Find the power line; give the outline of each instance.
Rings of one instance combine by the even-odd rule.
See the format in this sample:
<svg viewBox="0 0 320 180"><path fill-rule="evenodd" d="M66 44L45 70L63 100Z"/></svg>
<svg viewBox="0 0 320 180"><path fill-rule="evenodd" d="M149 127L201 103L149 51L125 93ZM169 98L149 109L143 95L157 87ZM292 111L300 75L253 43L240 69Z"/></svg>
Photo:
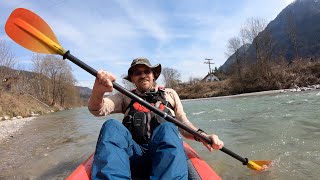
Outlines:
<svg viewBox="0 0 320 180"><path fill-rule="evenodd" d="M211 64L215 64L212 62L210 62L214 60L210 58L205 58L206 61L204 63L209 65L209 73L208 73L210 76L210 81L212 81L212 75L213 73L211 69Z"/></svg>
<svg viewBox="0 0 320 180"><path fill-rule="evenodd" d="M211 66L211 64L216 64L212 62L210 62L214 59L206 58L204 59L208 62L204 62L205 64L209 64L209 74L212 73Z"/></svg>

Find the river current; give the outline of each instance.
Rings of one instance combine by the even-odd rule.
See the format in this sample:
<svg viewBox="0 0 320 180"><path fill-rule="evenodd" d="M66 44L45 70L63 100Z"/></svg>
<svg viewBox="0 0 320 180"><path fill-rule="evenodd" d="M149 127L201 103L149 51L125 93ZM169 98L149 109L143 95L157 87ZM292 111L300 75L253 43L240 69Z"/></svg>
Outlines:
<svg viewBox="0 0 320 180"><path fill-rule="evenodd" d="M215 98L202 100L182 101L188 117L195 125L208 132L217 134L224 142L226 147L238 154L251 160L272 160L272 166L266 171L257 173L244 166L239 161L220 151L209 152L202 144L192 141L186 140L211 167L224 179L319 179L317 172L320 168L320 91L308 91L304 92L290 92L267 95L236 97ZM78 108L54 113L38 117L27 125L18 133L0 145L0 179L64 179L84 160L94 151L97 137L101 126L106 119L111 118L122 119L123 115L114 115L106 117L93 117L86 108Z"/></svg>

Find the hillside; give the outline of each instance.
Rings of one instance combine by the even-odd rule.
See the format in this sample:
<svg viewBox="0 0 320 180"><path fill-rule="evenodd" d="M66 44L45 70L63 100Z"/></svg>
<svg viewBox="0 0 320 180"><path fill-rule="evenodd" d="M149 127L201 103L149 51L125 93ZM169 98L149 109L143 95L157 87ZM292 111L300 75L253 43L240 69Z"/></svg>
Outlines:
<svg viewBox="0 0 320 180"><path fill-rule="evenodd" d="M265 31L271 32L275 42L272 48L275 49L274 54L276 56L284 55L287 60L291 60L298 57L307 58L316 58L320 57L320 53L318 50L320 47L320 1L314 0L296 0L291 4L281 11L278 16L274 20L269 23ZM285 52L281 52L282 49Z"/></svg>
<svg viewBox="0 0 320 180"><path fill-rule="evenodd" d="M268 24L264 31L261 32L254 40L252 44L248 47L246 52L239 58L245 65L251 64L257 61L256 56L257 47L255 47L255 44L259 44L259 51L265 51L260 57L278 63L282 60L286 60L288 63L295 59L318 59L320 56L320 1L314 0L296 0L281 11L275 19ZM223 72L227 72L235 62L233 55L226 60L226 61L220 68Z"/></svg>
<svg viewBox="0 0 320 180"><path fill-rule="evenodd" d="M91 92L90 88L74 86L73 82L61 76L57 76L54 81L46 75L29 71L21 70L17 70L1 66L0 69L0 77L2 77L0 84L0 117L8 116L11 117L19 116L26 117L36 114L42 114L54 111L66 109L86 105Z"/></svg>
<svg viewBox="0 0 320 180"><path fill-rule="evenodd" d="M219 69L220 70L224 72L228 72L230 71L233 64L235 64L237 59L242 56L245 56L245 54L248 50L251 44L244 44L246 45L242 45L234 54L229 57L226 61Z"/></svg>
<svg viewBox="0 0 320 180"><path fill-rule="evenodd" d="M76 86L78 89L80 94L80 98L82 103L82 105L86 106L90 97L92 93L92 89L91 89L87 87Z"/></svg>
<svg viewBox="0 0 320 180"><path fill-rule="evenodd" d="M0 120L4 118L5 116L14 117L20 116L24 117L28 117L36 115L46 114L52 112L65 109L65 108L58 105L52 106L43 102L32 95L26 92L22 93L10 93L3 91L2 91L0 95ZM91 93L91 88L76 86L80 89L82 105L86 105Z"/></svg>
<svg viewBox="0 0 320 180"><path fill-rule="evenodd" d="M20 94L13 94L5 92L1 92L0 99L0 117L4 117L6 116L10 117L10 118L19 116L26 117L43 114L49 113L58 110L58 107L53 107L49 106L33 97L32 95L26 93Z"/></svg>

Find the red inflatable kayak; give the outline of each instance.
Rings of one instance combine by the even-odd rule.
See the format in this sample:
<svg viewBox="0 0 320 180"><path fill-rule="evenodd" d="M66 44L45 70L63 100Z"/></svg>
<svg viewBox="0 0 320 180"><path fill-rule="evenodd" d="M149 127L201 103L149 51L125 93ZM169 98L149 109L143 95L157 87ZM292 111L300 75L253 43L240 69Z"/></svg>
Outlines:
<svg viewBox="0 0 320 180"><path fill-rule="evenodd" d="M201 159L198 155L188 144L184 142L184 148L187 155L189 159L188 160L188 171L189 169L188 175L190 180L221 180L221 179L215 172L205 161ZM68 176L67 180L90 180L91 172L91 168L93 160L93 153L90 157L79 166L77 168L73 173Z"/></svg>

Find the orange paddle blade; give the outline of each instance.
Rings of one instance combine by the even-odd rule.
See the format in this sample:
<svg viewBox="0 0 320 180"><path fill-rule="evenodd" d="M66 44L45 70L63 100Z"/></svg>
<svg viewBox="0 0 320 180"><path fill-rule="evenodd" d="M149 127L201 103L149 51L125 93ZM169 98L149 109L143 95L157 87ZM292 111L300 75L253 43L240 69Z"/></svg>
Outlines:
<svg viewBox="0 0 320 180"><path fill-rule="evenodd" d="M26 9L22 8L18 8L13 11L9 17L7 21L5 26L5 30L8 36L17 43L26 48L34 52L49 54L57 54L64 55L66 51L62 48L53 32L47 23L40 17L36 14Z"/></svg>
<svg viewBox="0 0 320 180"><path fill-rule="evenodd" d="M249 168L254 170L261 171L266 170L268 167L272 162L273 161L269 161L255 160L251 160L253 161L249 161L247 165Z"/></svg>
<svg viewBox="0 0 320 180"><path fill-rule="evenodd" d="M260 166L269 166L272 162L273 161L267 160L262 161L264 160L253 160L253 162L254 162Z"/></svg>

